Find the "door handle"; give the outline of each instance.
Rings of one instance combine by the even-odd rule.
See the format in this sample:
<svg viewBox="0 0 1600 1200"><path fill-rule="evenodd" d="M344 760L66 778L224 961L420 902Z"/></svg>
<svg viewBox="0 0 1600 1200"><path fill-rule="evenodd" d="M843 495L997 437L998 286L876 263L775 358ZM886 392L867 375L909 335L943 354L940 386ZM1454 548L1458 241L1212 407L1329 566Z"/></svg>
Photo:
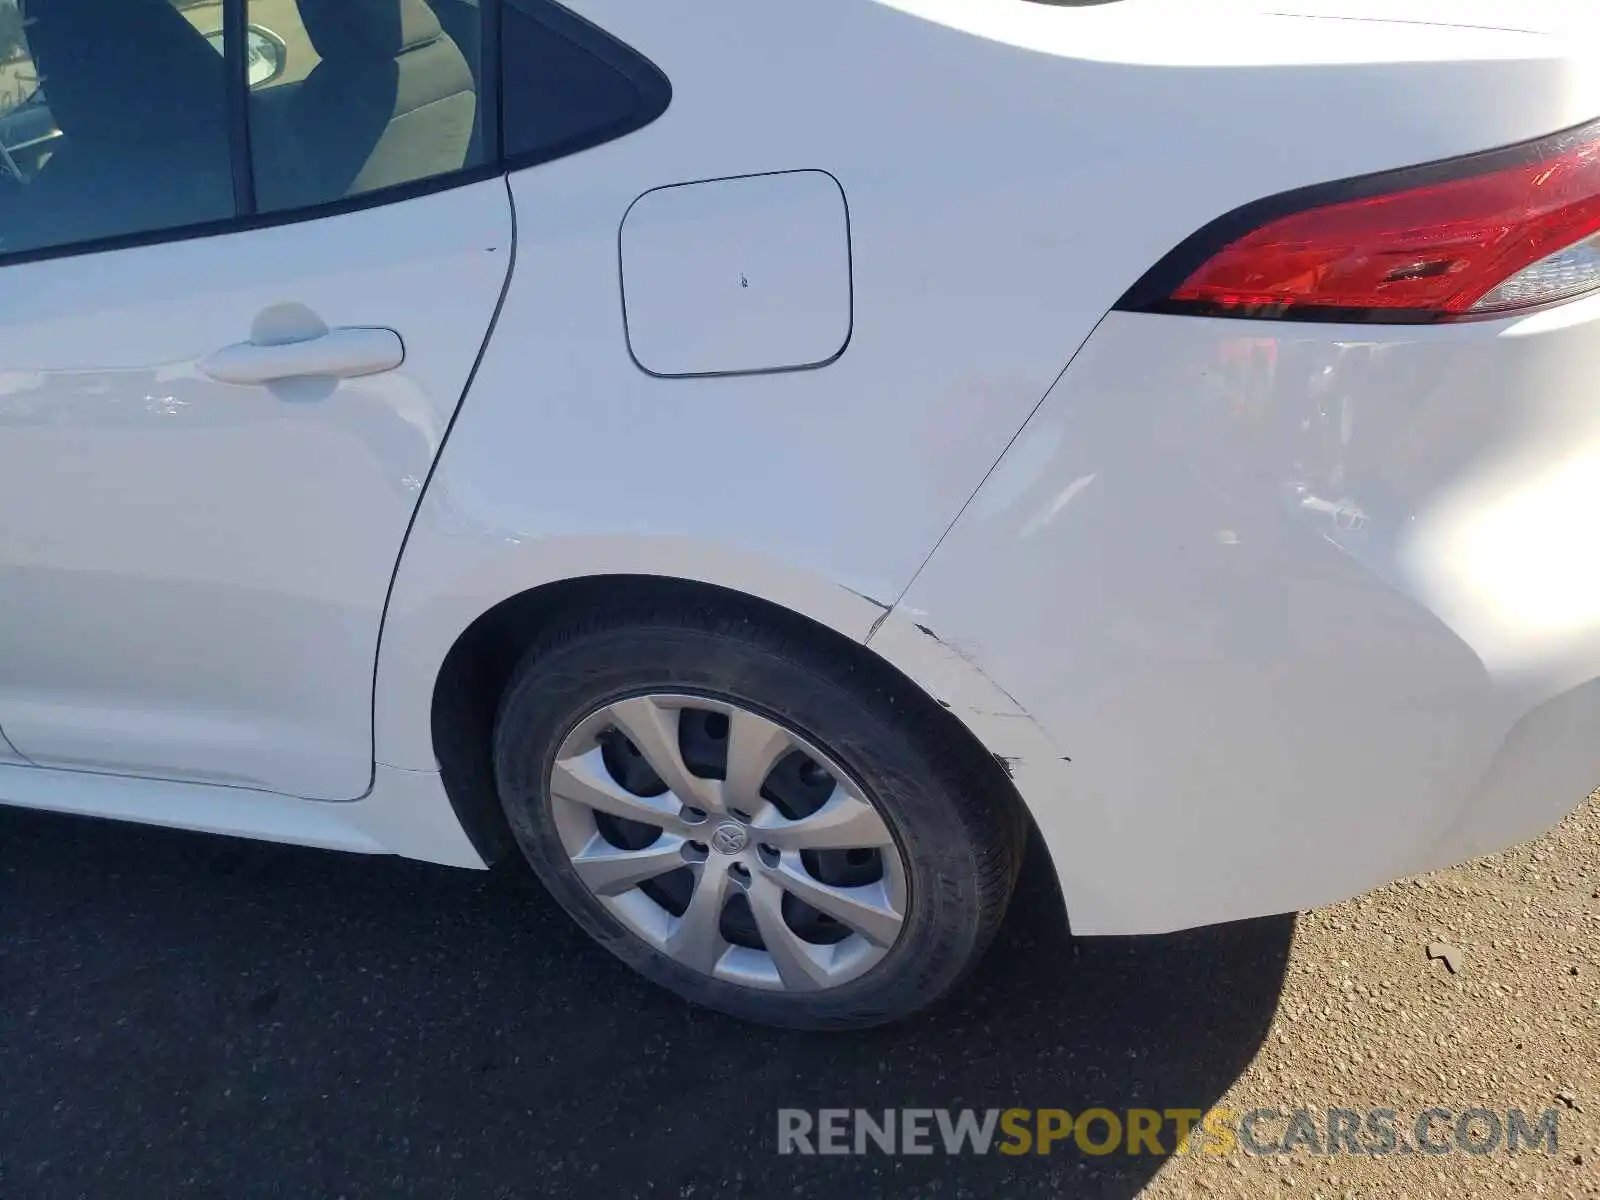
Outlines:
<svg viewBox="0 0 1600 1200"><path fill-rule="evenodd" d="M396 369L404 360L404 345L399 335L391 329L374 327L340 327L308 339L271 344L242 342L219 349L197 364L202 373L220 382L242 385L258 385L291 378L316 377L352 378Z"/></svg>

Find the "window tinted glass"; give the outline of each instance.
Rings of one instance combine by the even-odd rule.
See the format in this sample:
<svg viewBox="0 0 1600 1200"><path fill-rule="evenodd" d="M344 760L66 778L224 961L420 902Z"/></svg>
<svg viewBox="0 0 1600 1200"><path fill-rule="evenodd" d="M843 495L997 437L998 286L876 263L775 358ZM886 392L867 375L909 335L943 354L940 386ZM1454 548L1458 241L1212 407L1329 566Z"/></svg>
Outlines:
<svg viewBox="0 0 1600 1200"><path fill-rule="evenodd" d="M478 103L478 7L463 0L250 0L247 8L251 50L249 120L257 208L263 212L315 205L452 172L481 163Z"/></svg>
<svg viewBox="0 0 1600 1200"><path fill-rule="evenodd" d="M234 204L227 129L220 3L189 0L28 0L19 12L16 0L0 1L0 253L20 252L231 217Z"/></svg>
<svg viewBox="0 0 1600 1200"><path fill-rule="evenodd" d="M544 0L506 0L502 18L502 134L507 158L529 160L554 158L618 137L655 119L668 105L671 90L664 76L649 62L587 22Z"/></svg>

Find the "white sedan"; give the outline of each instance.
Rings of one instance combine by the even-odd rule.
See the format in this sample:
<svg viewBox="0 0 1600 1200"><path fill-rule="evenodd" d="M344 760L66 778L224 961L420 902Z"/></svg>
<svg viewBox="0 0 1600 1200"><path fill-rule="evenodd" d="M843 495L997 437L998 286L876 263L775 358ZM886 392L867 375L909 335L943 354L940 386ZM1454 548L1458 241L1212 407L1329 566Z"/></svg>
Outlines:
<svg viewBox="0 0 1600 1200"><path fill-rule="evenodd" d="M677 0L118 0L27 0L0 18L0 796L6 803L478 868L519 853L593 938L647 976L702 1004L771 1024L834 1029L897 1019L942 995L977 962L1003 915L1029 832L1046 848L1077 934L1148 933L1316 906L1541 832L1600 778L1600 72L1585 4L1545 0Z"/></svg>

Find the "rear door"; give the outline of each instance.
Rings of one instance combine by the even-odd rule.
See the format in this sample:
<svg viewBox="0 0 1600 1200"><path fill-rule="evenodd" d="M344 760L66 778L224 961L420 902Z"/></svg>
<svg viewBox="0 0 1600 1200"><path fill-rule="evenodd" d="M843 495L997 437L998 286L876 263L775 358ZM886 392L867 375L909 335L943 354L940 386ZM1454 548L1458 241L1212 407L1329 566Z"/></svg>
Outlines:
<svg viewBox="0 0 1600 1200"><path fill-rule="evenodd" d="M464 49L423 0L231 0L224 6L180 0L43 0L19 23L5 0L0 19L0 132L19 151L0 163L0 701L0 727L18 752L40 765L239 785L328 800L360 796L371 781L371 678L385 596L410 518L491 323L511 259L511 215L505 184L482 162L484 98L474 41ZM457 20L474 9L439 0Z"/></svg>

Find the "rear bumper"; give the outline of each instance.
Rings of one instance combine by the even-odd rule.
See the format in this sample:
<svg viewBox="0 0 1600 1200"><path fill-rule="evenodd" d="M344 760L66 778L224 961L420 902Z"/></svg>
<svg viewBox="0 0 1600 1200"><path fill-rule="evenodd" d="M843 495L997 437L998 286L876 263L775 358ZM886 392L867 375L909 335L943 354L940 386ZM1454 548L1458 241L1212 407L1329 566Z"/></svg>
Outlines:
<svg viewBox="0 0 1600 1200"><path fill-rule="evenodd" d="M1061 769L1016 776L1056 863L1075 930L1086 933L1155 932L1330 903L1402 875L1498 849L1549 828L1600 780L1600 298L1518 320L1426 328L1295 325L1112 313L1099 327L916 580L897 614L926 626L1016 702L1060 753Z"/></svg>

